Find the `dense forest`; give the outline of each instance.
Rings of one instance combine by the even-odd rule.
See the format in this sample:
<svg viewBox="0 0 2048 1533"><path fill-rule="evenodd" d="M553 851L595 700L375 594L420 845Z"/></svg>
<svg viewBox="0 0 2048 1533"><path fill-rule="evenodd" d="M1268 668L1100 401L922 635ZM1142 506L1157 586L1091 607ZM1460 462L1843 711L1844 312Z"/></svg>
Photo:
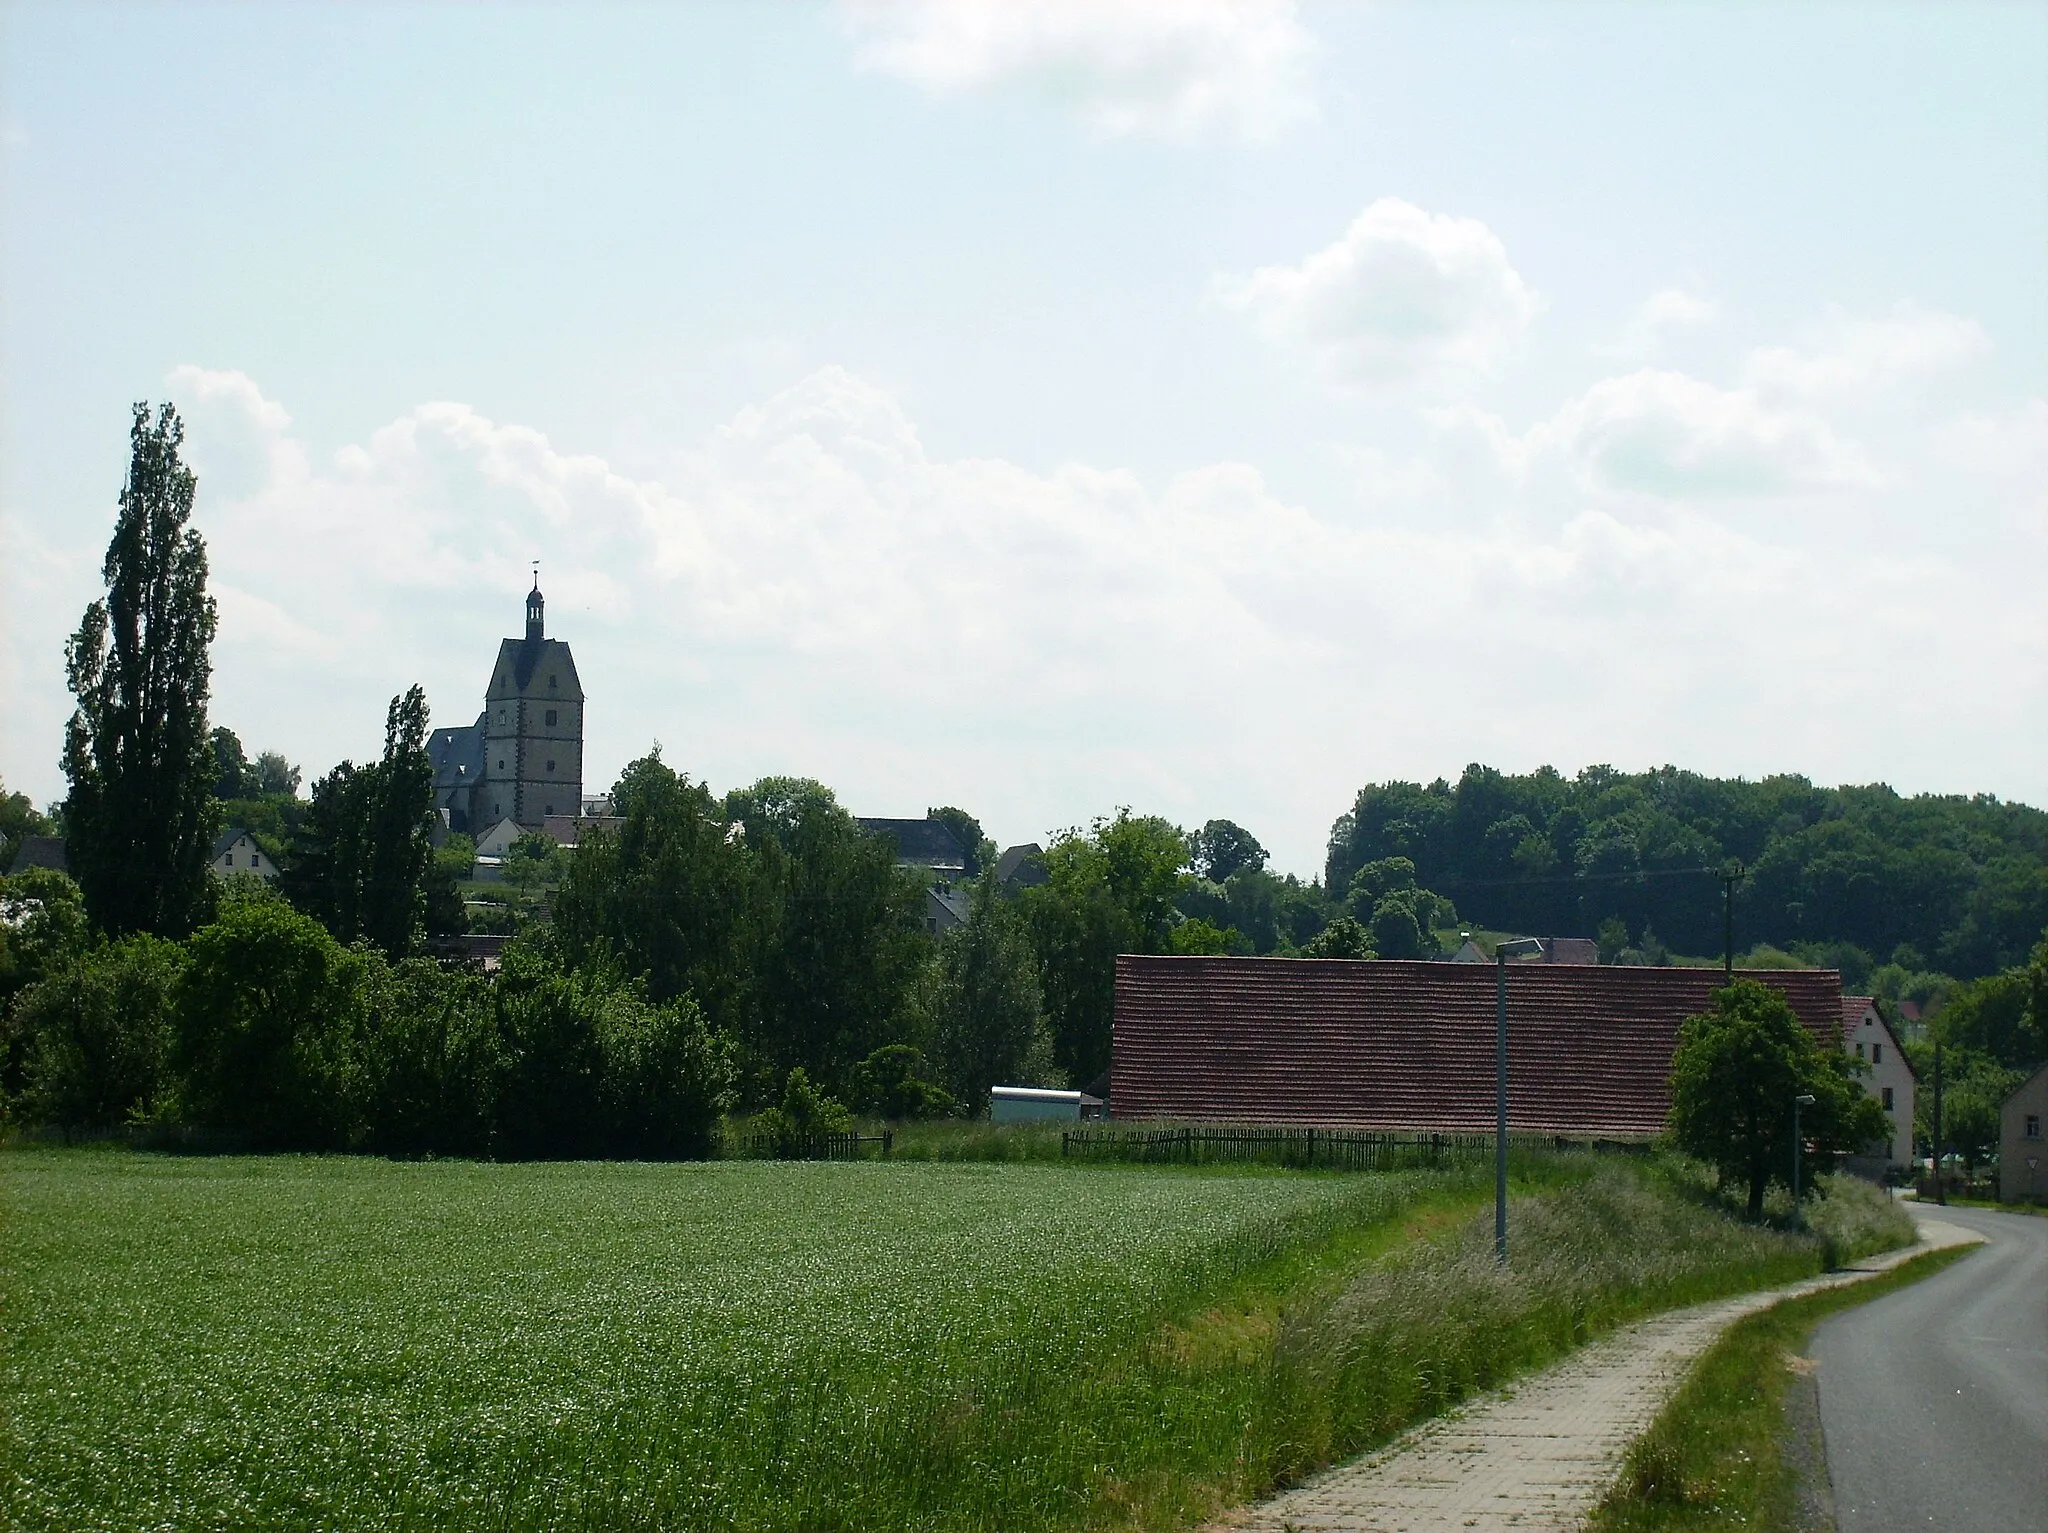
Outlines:
<svg viewBox="0 0 2048 1533"><path fill-rule="evenodd" d="M1797 775L1750 781L1707 777L1671 767L1636 774L1592 766L1570 779L1549 768L1517 776L1474 764L1455 782L1370 784L1332 828L1325 887L1347 891L1358 870L1379 859L1407 857L1422 885L1452 899L1463 919L1494 929L1619 937L1694 955L1719 953L1723 937L1723 872L1744 869L1734 902L1736 947L1852 945L1879 961L1976 978L2023 962L2048 923L2048 812L1986 795L1903 797L1886 786L1822 788Z"/></svg>

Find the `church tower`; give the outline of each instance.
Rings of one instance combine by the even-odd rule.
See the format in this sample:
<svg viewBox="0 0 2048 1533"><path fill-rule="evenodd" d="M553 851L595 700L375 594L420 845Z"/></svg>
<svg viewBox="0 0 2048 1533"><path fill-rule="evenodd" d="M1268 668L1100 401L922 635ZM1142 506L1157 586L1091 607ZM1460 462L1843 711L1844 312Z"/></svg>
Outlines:
<svg viewBox="0 0 2048 1533"><path fill-rule="evenodd" d="M578 814L582 789L584 697L569 645L545 637L545 602L536 577L526 601L525 636L503 639L486 693L485 710L471 728L435 731L428 746L436 768L436 804L449 811L450 828L477 836L506 818L526 829L539 830L548 816Z"/></svg>

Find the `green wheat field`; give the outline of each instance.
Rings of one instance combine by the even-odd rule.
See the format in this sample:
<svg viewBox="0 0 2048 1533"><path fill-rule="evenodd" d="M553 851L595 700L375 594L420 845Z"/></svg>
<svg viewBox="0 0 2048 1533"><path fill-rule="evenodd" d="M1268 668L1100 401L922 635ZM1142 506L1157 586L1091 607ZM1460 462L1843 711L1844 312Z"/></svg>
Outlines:
<svg viewBox="0 0 2048 1533"><path fill-rule="evenodd" d="M1643 1308L1814 1270L1819 1243L1742 1227L1671 1194L1654 1174L1558 1165L1525 1185L1526 1272L1502 1276L1484 1258L1484 1189L1469 1171L1362 1176L1019 1164L404 1164L360 1158L179 1158L110 1151L17 1150L0 1154L1 1526L28 1528L1074 1528L1180 1524L1350 1449Z"/></svg>

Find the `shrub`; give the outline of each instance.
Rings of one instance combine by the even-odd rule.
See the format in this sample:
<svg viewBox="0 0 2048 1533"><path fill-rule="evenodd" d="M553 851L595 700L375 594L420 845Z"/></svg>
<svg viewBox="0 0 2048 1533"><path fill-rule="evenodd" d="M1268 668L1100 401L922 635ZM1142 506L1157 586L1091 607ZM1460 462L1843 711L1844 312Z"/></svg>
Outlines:
<svg viewBox="0 0 2048 1533"><path fill-rule="evenodd" d="M687 995L664 1005L652 1005L636 994L614 994L601 1013L603 1152L639 1159L705 1158L711 1154L716 1120L727 1106L733 1071L729 1047L712 1033L695 1001Z"/></svg>
<svg viewBox="0 0 2048 1533"><path fill-rule="evenodd" d="M801 1156L820 1135L847 1133L852 1127L851 1116L843 1105L817 1088L801 1066L791 1069L781 1104L760 1114L759 1124L761 1131L768 1135L779 1158Z"/></svg>
<svg viewBox="0 0 2048 1533"><path fill-rule="evenodd" d="M360 1073L360 1041L372 975L379 961L364 952L341 948L320 923L266 892L238 890L224 898L217 920L189 938L190 958L175 1010L172 1062L179 1076L181 1116L192 1126L225 1134L254 1148L336 1149L351 1147L363 1134L363 1084Z"/></svg>
<svg viewBox="0 0 2048 1533"><path fill-rule="evenodd" d="M79 954L21 994L14 1007L14 1021L25 1044L25 1117L72 1132L115 1127L153 1111L163 1081L172 1007L186 958L181 946L149 935L134 935Z"/></svg>
<svg viewBox="0 0 2048 1533"><path fill-rule="evenodd" d="M609 1155L654 1159L706 1155L733 1077L729 1051L710 1031L688 995L661 1006L650 1003L639 985L625 983L607 970L566 971L551 969L541 957L527 957L510 966L500 983L498 1005L503 1061L495 1143L500 1154L532 1158L586 1158Z"/></svg>
<svg viewBox="0 0 2048 1533"><path fill-rule="evenodd" d="M908 1044L894 1044L875 1050L855 1071L855 1104L861 1112L896 1121L918 1120L944 1115L955 1107L954 1098L932 1081L933 1069L920 1051Z"/></svg>
<svg viewBox="0 0 2048 1533"><path fill-rule="evenodd" d="M429 960L410 959L379 974L371 1004L372 1023L366 1042L366 1091L369 1104L367 1148L384 1154L490 1155L495 1145L497 1108L503 1057L490 984L480 975L447 971Z"/></svg>

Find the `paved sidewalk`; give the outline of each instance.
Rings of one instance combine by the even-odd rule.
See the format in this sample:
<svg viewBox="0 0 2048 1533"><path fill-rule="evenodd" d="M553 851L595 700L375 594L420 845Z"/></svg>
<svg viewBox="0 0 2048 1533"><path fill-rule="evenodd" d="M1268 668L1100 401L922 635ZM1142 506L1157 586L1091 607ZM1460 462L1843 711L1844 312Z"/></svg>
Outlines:
<svg viewBox="0 0 2048 1533"><path fill-rule="evenodd" d="M1983 1238L1954 1225L1920 1217L1921 1244L1783 1288L1687 1308L1639 1322L1589 1345L1557 1366L1414 1429L1371 1455L1327 1471L1292 1491L1225 1516L1214 1528L1260 1533L1482 1533L1577 1529L1613 1482L1629 1445L1652 1423L1689 1366L1732 1322L1784 1299L1861 1280L1924 1251Z"/></svg>

